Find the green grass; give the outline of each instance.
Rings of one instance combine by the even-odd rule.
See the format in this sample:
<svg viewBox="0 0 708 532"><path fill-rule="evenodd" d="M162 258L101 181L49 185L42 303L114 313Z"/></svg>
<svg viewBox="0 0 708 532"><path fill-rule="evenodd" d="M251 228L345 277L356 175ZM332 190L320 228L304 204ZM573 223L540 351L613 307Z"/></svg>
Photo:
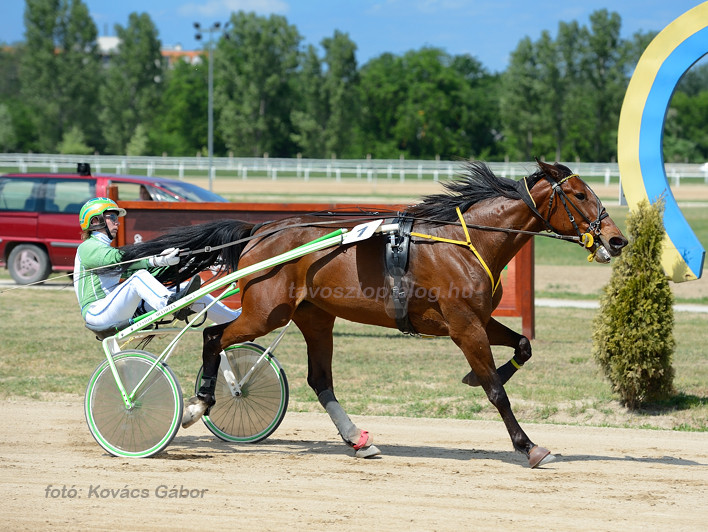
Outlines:
<svg viewBox="0 0 708 532"><path fill-rule="evenodd" d="M708 327L708 315L677 313L675 335L678 342L674 359L676 395L664 404L653 405L639 412L628 412L620 406L592 357L591 325L595 310L538 308L537 313L537 339L534 343L534 357L506 386L518 419L524 422L563 423L708 431L708 355L703 348ZM337 320L335 331L335 353L333 366L336 394L351 415L381 415L499 420L499 416L480 389L465 386L460 381L468 370L467 361L448 338L422 339L405 336L395 331ZM2 353L0 357L0 397L19 396L48 400L56 394L83 394L88 378L103 357L100 345L83 325L73 292L69 288L59 291L21 289L0 294L3 301L0 310ZM291 388L290 410L321 412L321 407L306 382L307 360L304 339L294 327L285 337L276 354L286 370ZM189 334L182 341L169 363L178 376L184 393L190 394L200 362L201 334ZM494 348L498 365L505 362L512 353L508 348ZM521 320L507 319L509 325L519 330ZM147 350L159 353L157 342ZM260 342L267 345L272 337L272 333Z"/></svg>

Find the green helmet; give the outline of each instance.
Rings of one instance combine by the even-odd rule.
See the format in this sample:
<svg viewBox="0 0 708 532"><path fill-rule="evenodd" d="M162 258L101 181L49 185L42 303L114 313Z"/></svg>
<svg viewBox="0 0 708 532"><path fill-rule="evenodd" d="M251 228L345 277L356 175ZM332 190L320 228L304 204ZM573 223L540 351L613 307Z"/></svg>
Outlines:
<svg viewBox="0 0 708 532"><path fill-rule="evenodd" d="M107 211L115 211L121 217L126 215L126 211L118 206L113 200L103 197L97 197L86 202L82 207L79 214L79 221L82 230L90 230L99 229L105 226L102 214ZM99 217L98 223L90 224L93 217Z"/></svg>

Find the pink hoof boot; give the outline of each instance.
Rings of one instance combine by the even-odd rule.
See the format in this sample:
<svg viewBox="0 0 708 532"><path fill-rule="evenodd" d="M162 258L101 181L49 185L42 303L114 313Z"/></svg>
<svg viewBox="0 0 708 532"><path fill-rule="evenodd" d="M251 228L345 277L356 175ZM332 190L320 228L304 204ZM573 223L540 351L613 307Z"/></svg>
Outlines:
<svg viewBox="0 0 708 532"><path fill-rule="evenodd" d="M551 462L555 460L555 456L551 454L549 450L540 446L536 445L531 450L529 453L529 465L532 469L546 464Z"/></svg>
<svg viewBox="0 0 708 532"><path fill-rule="evenodd" d="M355 455L358 458L368 458L379 455L381 452L377 447L373 445L373 437L366 431L361 431L359 440L356 444L352 445L356 452Z"/></svg>

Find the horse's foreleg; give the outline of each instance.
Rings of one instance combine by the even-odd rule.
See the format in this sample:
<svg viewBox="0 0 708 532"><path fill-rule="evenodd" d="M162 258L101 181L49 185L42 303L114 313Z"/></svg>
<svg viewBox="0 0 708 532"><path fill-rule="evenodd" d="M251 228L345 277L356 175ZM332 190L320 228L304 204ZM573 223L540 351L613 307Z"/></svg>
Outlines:
<svg viewBox="0 0 708 532"><path fill-rule="evenodd" d="M535 445L528 437L520 426L512 411L510 402L500 377L495 368L490 345L487 339L483 327L472 324L466 327L461 335L451 335L452 340L461 348L491 403L497 408L506 426L515 449L526 455L532 468L555 459L547 449Z"/></svg>
<svg viewBox="0 0 708 532"><path fill-rule="evenodd" d="M530 342L528 338L514 331L492 318L490 318L486 328L487 336L491 345L501 345L510 347L514 349L514 354L510 360L503 365L496 369L503 385L532 357L532 351ZM470 386L479 386L480 384L474 372L470 371L461 381Z"/></svg>
<svg viewBox="0 0 708 532"><path fill-rule="evenodd" d="M371 457L381 453L373 444L373 437L366 431L362 431L354 424L336 399L333 388L332 369L333 340L332 333L335 317L307 302L300 305L294 315L293 320L301 331L306 341L308 357L308 371L307 382L316 394L320 403L326 410L345 443L356 450L356 457Z"/></svg>

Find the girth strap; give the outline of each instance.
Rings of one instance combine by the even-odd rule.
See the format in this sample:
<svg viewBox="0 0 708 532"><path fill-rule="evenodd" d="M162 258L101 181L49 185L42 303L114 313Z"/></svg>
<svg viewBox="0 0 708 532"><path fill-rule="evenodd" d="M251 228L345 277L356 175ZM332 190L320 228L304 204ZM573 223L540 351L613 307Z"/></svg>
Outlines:
<svg viewBox="0 0 708 532"><path fill-rule="evenodd" d="M405 334L417 334L408 316L408 295L402 285L403 277L406 273L408 268L409 251L411 230L414 221L412 217L404 214L394 220L400 225L397 234L392 234L385 245L384 254L384 261L386 272L391 278L392 285L391 294L394 311L394 319L399 330Z"/></svg>

